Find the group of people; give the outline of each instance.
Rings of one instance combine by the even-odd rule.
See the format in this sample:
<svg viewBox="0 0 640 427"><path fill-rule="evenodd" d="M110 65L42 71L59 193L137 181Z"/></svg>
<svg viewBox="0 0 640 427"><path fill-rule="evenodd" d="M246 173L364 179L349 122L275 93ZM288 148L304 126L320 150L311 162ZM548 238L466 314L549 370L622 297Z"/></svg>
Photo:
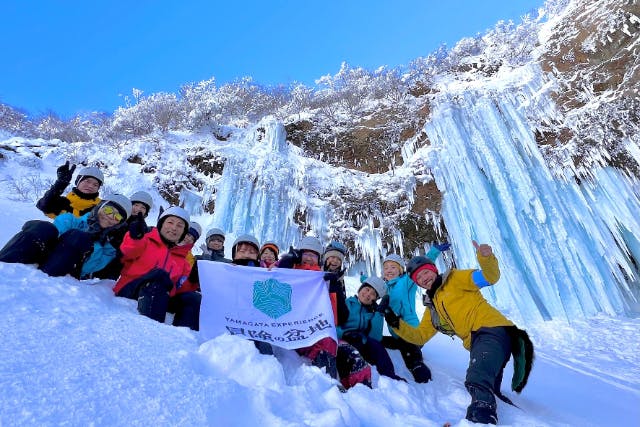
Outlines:
<svg viewBox="0 0 640 427"><path fill-rule="evenodd" d="M379 374L400 381L407 381L398 375L387 349L399 350L404 363L416 383L428 383L433 377L424 360L421 347L438 332L460 337L471 355L465 385L472 399L465 417L472 422L497 423L496 397L511 403L500 391L504 367L512 356L514 360L513 390L520 392L526 384L533 362L533 346L528 336L485 300L479 289L496 283L500 276L498 263L490 245L474 243L480 269L452 269L441 274L435 264L436 259L449 245L434 245L425 256L414 256L408 263L398 254L388 254L383 261L382 277L362 275L357 293L347 298L344 279L348 252L344 244L334 241L325 246L315 237L305 236L296 247L283 254L275 241L261 243L250 234L239 235L231 246L231 259L225 258L225 232L217 227L206 232L202 255L193 256L192 251L203 230L182 207L174 206L160 211L155 228L145 223L153 205L152 196L139 190L129 197L117 193L100 199L99 192L105 179L98 167L80 168L69 194L62 195L74 176L75 166L68 162L58 168L56 181L36 205L54 221L28 220L22 228L0 251L0 262L34 264L51 276L70 275L79 279L98 277L116 280L113 290L115 295L136 300L140 314L164 323L167 313L174 313L173 324L198 330L201 296L197 259L260 268L284 268L324 271L335 319L338 342L328 337L297 351L338 381L342 391L361 383L371 387L371 366L375 366ZM424 289L425 311L420 321L416 311L418 288ZM263 354L274 354L271 344L255 341L256 348ZM389 334L383 334L385 321Z"/></svg>

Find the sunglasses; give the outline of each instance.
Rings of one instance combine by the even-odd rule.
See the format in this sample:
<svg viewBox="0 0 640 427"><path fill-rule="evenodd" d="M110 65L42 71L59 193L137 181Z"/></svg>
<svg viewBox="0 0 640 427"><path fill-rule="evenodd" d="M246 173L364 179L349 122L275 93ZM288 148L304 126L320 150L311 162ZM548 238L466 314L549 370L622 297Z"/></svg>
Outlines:
<svg viewBox="0 0 640 427"><path fill-rule="evenodd" d="M107 205L102 208L102 212L107 215L112 217L113 218L118 221L122 221L124 218L119 212L116 208L110 205Z"/></svg>

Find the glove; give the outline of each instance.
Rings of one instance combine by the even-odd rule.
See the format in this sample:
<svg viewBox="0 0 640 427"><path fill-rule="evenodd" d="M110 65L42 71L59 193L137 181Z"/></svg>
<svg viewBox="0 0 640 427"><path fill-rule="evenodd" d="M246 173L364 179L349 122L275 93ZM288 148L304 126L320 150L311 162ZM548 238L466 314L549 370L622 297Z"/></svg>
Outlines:
<svg viewBox="0 0 640 427"><path fill-rule="evenodd" d="M288 253L292 255L292 260L294 264L300 264L302 261L302 254L300 250L297 250L295 249L291 246Z"/></svg>
<svg viewBox="0 0 640 427"><path fill-rule="evenodd" d="M342 289L342 285L338 279L339 279L339 275L336 273L328 272L323 275L324 280L329 282L329 291L330 293L334 293L343 292Z"/></svg>
<svg viewBox="0 0 640 427"><path fill-rule="evenodd" d="M384 314L388 311L392 311L389 307L389 295L387 294L381 298L380 302L378 305L376 309L377 312Z"/></svg>
<svg viewBox="0 0 640 427"><path fill-rule="evenodd" d="M344 331L342 335L342 340L346 341L349 343L358 343L362 344L364 336L365 335L358 331Z"/></svg>
<svg viewBox="0 0 640 427"><path fill-rule="evenodd" d="M129 225L129 233L131 238L135 240L142 239L147 230L147 228L142 212L138 212L137 216L133 219Z"/></svg>
<svg viewBox="0 0 640 427"><path fill-rule="evenodd" d="M384 317L386 321L389 326L395 329L398 329L400 325L400 318L390 309L389 309L385 311Z"/></svg>
<svg viewBox="0 0 640 427"><path fill-rule="evenodd" d="M57 172L57 179L64 182L69 183L71 180L76 167L76 165L69 166L69 161L66 161L65 164L58 167Z"/></svg>
<svg viewBox="0 0 640 427"><path fill-rule="evenodd" d="M432 245L441 252L443 252L449 250L451 246L451 244L447 242L443 242L445 243L437 244Z"/></svg>

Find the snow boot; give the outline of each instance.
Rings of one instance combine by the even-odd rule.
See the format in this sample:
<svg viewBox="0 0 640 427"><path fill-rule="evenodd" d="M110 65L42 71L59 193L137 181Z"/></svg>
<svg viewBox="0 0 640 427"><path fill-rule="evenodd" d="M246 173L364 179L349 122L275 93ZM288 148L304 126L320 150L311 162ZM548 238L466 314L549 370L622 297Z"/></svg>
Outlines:
<svg viewBox="0 0 640 427"><path fill-rule="evenodd" d="M474 423L491 424L496 425L498 420L497 415L497 411L496 404L479 400L475 400L468 406L466 415L466 419Z"/></svg>
<svg viewBox="0 0 640 427"><path fill-rule="evenodd" d="M320 351L317 355L312 362L313 365L320 368L325 368L327 374L334 379L338 379L337 366L336 361L336 357L325 351Z"/></svg>

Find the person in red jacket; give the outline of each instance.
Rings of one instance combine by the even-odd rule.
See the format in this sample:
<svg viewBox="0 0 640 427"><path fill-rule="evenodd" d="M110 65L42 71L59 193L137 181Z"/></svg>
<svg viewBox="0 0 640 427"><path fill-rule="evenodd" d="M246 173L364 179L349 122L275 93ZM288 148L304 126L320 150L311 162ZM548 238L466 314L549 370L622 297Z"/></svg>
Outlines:
<svg viewBox="0 0 640 427"><path fill-rule="evenodd" d="M167 209L158 218L157 227L148 231L144 221L132 221L120 247L123 265L121 276L113 288L115 295L138 300L138 312L159 322L164 322L168 311L175 313L173 326L187 326L194 330L199 330L199 315L201 296L186 280L192 268L185 257L193 245L177 245L189 231L189 214L183 209L176 206Z"/></svg>

